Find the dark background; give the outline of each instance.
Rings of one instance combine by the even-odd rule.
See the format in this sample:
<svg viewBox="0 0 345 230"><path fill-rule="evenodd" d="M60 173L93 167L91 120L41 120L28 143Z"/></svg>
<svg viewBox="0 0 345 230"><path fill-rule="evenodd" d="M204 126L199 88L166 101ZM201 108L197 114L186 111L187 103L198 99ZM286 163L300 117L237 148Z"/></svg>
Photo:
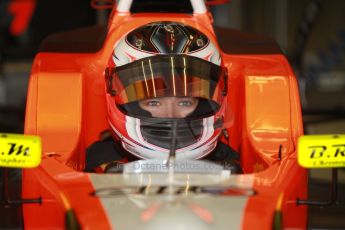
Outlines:
<svg viewBox="0 0 345 230"><path fill-rule="evenodd" d="M229 4L212 7L215 26L232 28L251 33L267 35L276 40L288 58L298 78L303 109L303 117L306 134L312 134L345 133L345 1L340 0L232 0ZM50 34L86 26L106 23L108 10L96 10L91 7L89 0L61 0L57 1L37 0L35 10L26 30L18 36L11 35L8 29L14 17L6 9L11 0L0 0L0 132L23 133L23 127L27 85L33 59L43 39ZM340 190L336 204L328 207L311 207L309 223L310 229L345 229L345 170L339 170ZM310 196L313 198L326 199L329 194L328 184L331 176L330 170L310 170Z"/></svg>

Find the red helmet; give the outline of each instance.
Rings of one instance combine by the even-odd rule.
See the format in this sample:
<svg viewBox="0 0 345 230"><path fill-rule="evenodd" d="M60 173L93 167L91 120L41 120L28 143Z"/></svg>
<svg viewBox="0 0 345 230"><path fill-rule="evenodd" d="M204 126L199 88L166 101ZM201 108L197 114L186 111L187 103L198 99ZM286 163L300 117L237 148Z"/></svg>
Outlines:
<svg viewBox="0 0 345 230"><path fill-rule="evenodd" d="M167 158L171 147L172 131L172 124L177 122L176 135L176 158L198 159L210 153L216 146L223 122L223 116L226 105L225 97L227 92L227 71L221 64L221 56L214 44L202 33L193 27L174 22L157 22L142 26L129 33L116 44L108 67L105 72L107 89L107 108L109 122L114 134L120 139L125 150L142 159L161 158ZM172 98L197 98L197 104L191 113L183 117L158 117L141 106L142 101L155 99Z"/></svg>

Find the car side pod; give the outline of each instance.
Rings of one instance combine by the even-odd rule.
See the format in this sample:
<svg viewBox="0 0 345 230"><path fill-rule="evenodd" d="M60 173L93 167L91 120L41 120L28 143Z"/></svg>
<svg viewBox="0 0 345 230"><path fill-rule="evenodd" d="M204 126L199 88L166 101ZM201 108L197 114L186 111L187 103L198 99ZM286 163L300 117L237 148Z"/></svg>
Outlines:
<svg viewBox="0 0 345 230"><path fill-rule="evenodd" d="M35 203L42 204L42 199L41 197L30 199L12 199L9 197L8 170L10 168L35 168L39 166L41 162L42 152L42 148L41 139L39 136L31 135L16 134L0 133L0 167L3 171L2 179L1 177L3 187L2 196L0 199L0 202L5 205L12 205L31 204ZM73 210L70 206L67 199L61 194L62 199L64 203L66 209L65 224L66 229L72 230L80 228L79 224Z"/></svg>
<svg viewBox="0 0 345 230"><path fill-rule="evenodd" d="M345 134L336 135L307 135L301 136L298 140L298 162L300 166L307 168L332 168L331 193L329 199L325 201L309 200L296 199L296 205L303 205L324 206L331 205L335 202L337 198L338 182L338 175L337 168L341 167L345 167Z"/></svg>

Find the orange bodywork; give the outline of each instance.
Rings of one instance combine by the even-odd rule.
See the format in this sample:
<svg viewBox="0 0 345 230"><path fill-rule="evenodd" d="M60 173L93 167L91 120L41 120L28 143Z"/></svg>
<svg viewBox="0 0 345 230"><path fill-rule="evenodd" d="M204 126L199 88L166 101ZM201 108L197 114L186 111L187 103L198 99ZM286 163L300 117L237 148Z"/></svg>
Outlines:
<svg viewBox="0 0 345 230"><path fill-rule="evenodd" d="M64 228L64 212L72 206L81 226L87 229L107 229L111 228L106 216L102 211L90 212L90 210L102 210L100 202L90 194L93 190L88 173L82 172L84 165L86 147L98 139L99 133L108 128L106 117L104 74L108 59L117 41L130 31L145 24L157 21L174 21L188 24L200 30L217 44L211 21L210 14L191 15L171 14L133 14L113 12L109 20L107 37L101 50L95 53L38 53L33 64L28 93L25 126L25 133L38 135L42 138L43 148L43 159L39 168L23 170L23 198L42 197L42 204L27 204L23 206L25 227L29 229L34 228ZM307 175L305 170L298 166L296 158L297 138L303 133L302 120L297 81L285 57L280 54L230 54L222 53L224 63L228 69L229 80L228 85L229 92L228 99L229 110L226 120L230 123L234 119L233 125L229 127L230 145L240 153L242 166L244 170L243 178L253 175L254 181L253 188L257 194L248 199L242 221L242 229L258 229L258 225L265 229L270 229L273 221L273 212L276 208L279 196L282 196L283 228L306 228L307 207L296 206L295 198L306 198L307 190ZM281 161L277 158L281 150Z"/></svg>

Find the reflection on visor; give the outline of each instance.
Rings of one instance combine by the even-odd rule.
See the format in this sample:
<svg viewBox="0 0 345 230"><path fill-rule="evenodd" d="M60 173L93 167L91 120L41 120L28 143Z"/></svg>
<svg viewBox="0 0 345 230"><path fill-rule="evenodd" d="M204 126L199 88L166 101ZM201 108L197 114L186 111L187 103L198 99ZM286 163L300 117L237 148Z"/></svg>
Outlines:
<svg viewBox="0 0 345 230"><path fill-rule="evenodd" d="M198 58L185 55L158 55L146 58L118 67L114 69L108 70L108 91L114 92L116 104L123 104L135 101L158 97L167 97L172 96L183 97L183 96L209 99L220 103L222 98L226 92L225 69L210 62Z"/></svg>

